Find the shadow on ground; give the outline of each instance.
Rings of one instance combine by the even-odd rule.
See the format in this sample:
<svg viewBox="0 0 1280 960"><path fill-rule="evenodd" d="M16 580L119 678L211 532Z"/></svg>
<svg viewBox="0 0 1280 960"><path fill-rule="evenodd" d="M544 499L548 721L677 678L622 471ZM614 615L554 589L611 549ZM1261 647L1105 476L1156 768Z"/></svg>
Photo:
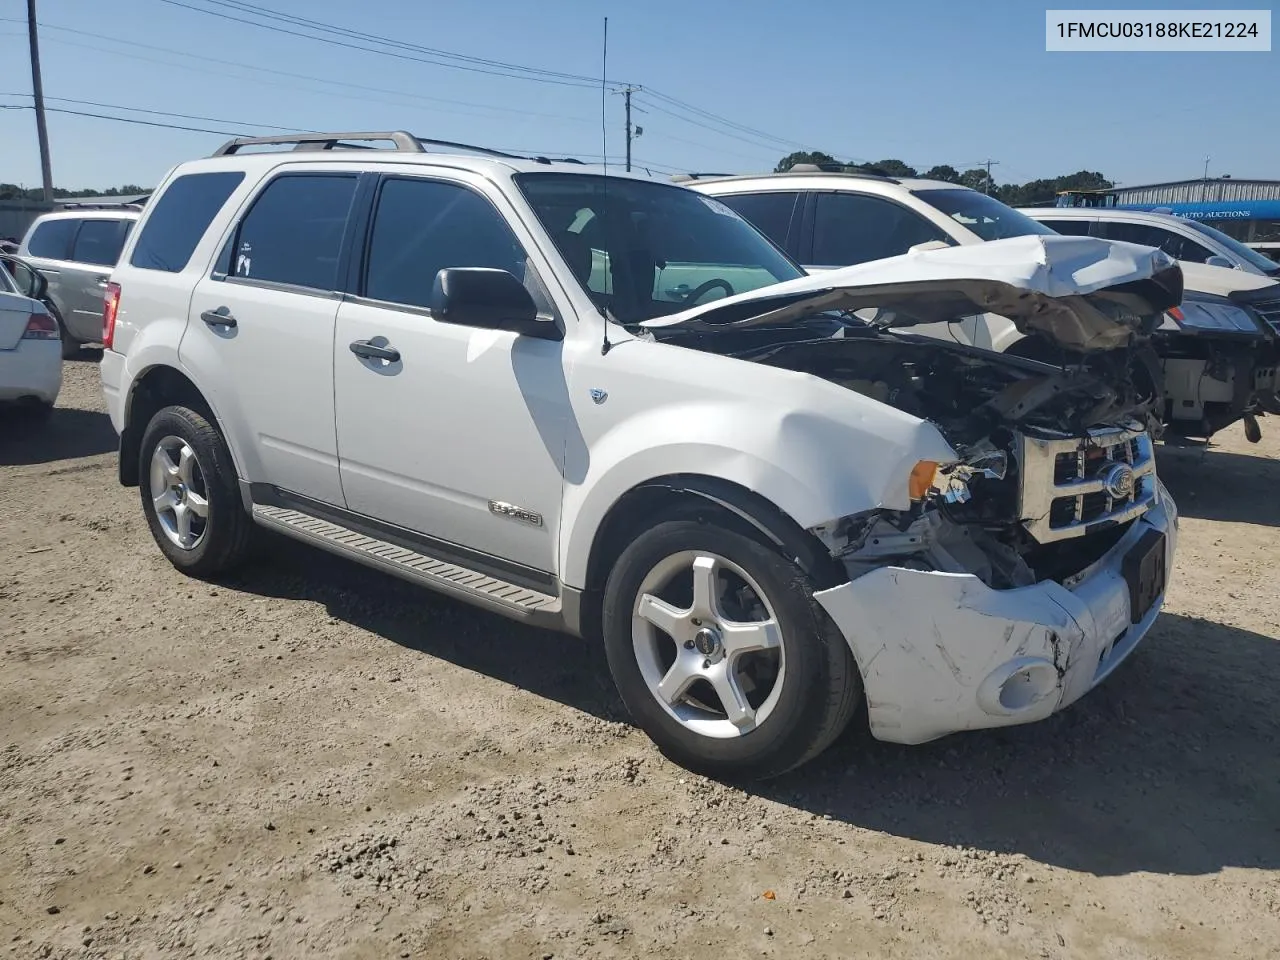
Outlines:
<svg viewBox="0 0 1280 960"><path fill-rule="evenodd" d="M117 449L117 437L106 413L70 408L55 408L46 420L33 421L28 411L12 407L0 409L0 466L38 464L97 455Z"/></svg>
<svg viewBox="0 0 1280 960"><path fill-rule="evenodd" d="M1172 494L1181 515L1201 519L1280 526L1280 460L1216 450L1210 445L1164 444L1157 448L1158 474Z"/></svg>
<svg viewBox="0 0 1280 960"><path fill-rule="evenodd" d="M1229 866L1280 868L1280 725L1273 704L1280 681L1280 643L1273 638L1194 618L1164 614L1144 646L1107 683L1066 712L1038 725L995 732L974 732L914 748L877 743L859 722L826 754L787 777L746 788L760 796L855 825L921 841L1024 854L1035 860L1101 875L1147 871L1177 874L1210 874ZM527 628L306 547L272 539L267 560L227 585L264 595L321 602L332 616L399 644L605 719L627 719L612 686L601 647L574 638Z"/></svg>

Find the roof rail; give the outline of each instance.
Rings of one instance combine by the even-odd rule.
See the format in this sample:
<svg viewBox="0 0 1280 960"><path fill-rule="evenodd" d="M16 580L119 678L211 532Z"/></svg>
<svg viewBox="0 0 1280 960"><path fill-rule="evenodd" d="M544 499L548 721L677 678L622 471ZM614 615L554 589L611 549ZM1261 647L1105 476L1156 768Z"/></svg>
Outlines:
<svg viewBox="0 0 1280 960"><path fill-rule="evenodd" d="M147 198L140 199L130 199L117 202L103 201L78 202L74 200L60 201L54 201L58 210L117 210L122 209L141 210L145 203Z"/></svg>
<svg viewBox="0 0 1280 960"><path fill-rule="evenodd" d="M271 145L282 146L291 145L296 150L379 149L365 144L369 142L388 141L394 143L394 151L420 153L426 152L422 141L413 135L404 131L389 131L385 132L360 132L297 134L263 137L246 137L236 138L222 145L212 156L224 156L238 154L242 148L250 146Z"/></svg>
<svg viewBox="0 0 1280 960"><path fill-rule="evenodd" d="M707 172L689 172L687 173L679 173L671 175L671 180L678 183L685 182L707 178L719 178L732 176L732 174Z"/></svg>

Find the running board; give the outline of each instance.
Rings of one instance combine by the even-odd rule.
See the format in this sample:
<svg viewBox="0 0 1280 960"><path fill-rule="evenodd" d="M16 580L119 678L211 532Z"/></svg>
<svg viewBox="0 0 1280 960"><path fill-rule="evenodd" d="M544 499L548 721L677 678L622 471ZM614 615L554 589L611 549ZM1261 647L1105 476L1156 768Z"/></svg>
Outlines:
<svg viewBox="0 0 1280 960"><path fill-rule="evenodd" d="M561 599L413 551L297 510L254 503L252 510L254 520L262 526L364 564L511 617L553 628L561 628Z"/></svg>

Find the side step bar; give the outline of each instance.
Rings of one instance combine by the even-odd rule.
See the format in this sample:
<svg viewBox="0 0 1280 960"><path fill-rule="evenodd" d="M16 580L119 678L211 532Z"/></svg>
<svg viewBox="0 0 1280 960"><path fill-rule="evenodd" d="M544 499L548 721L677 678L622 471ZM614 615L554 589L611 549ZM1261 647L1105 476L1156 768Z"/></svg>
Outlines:
<svg viewBox="0 0 1280 960"><path fill-rule="evenodd" d="M253 519L264 527L457 598L539 626L563 630L561 599L404 548L297 510L254 503L252 510Z"/></svg>

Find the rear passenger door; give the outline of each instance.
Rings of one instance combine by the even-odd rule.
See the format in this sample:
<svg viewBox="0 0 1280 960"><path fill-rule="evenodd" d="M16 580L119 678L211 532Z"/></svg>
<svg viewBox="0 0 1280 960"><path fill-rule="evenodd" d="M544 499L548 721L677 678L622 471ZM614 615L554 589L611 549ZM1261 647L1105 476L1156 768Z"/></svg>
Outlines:
<svg viewBox="0 0 1280 960"><path fill-rule="evenodd" d="M73 241L80 222L77 218L56 217L38 222L20 248L20 254L43 274L48 282L49 297L56 305L59 313L66 317L71 311L64 298L62 273L67 263Z"/></svg>
<svg viewBox="0 0 1280 960"><path fill-rule="evenodd" d="M1037 218L1039 222L1062 235L1075 236L1102 236L1101 232L1097 227L1098 221L1085 218L1069 218L1055 219Z"/></svg>
<svg viewBox="0 0 1280 960"><path fill-rule="evenodd" d="M223 425L238 438L246 479L337 506L343 502L338 472L333 393L333 342L349 220L360 177L348 167L327 169L309 163L305 172L285 169L269 178L235 220L212 271L195 286L180 352L184 363L200 371L200 382L212 391Z"/></svg>
<svg viewBox="0 0 1280 960"><path fill-rule="evenodd" d="M108 277L119 257L133 220L94 217L81 220L74 236L68 261L61 266L61 306L64 322L75 338L82 341L95 341L101 338L103 298Z"/></svg>

